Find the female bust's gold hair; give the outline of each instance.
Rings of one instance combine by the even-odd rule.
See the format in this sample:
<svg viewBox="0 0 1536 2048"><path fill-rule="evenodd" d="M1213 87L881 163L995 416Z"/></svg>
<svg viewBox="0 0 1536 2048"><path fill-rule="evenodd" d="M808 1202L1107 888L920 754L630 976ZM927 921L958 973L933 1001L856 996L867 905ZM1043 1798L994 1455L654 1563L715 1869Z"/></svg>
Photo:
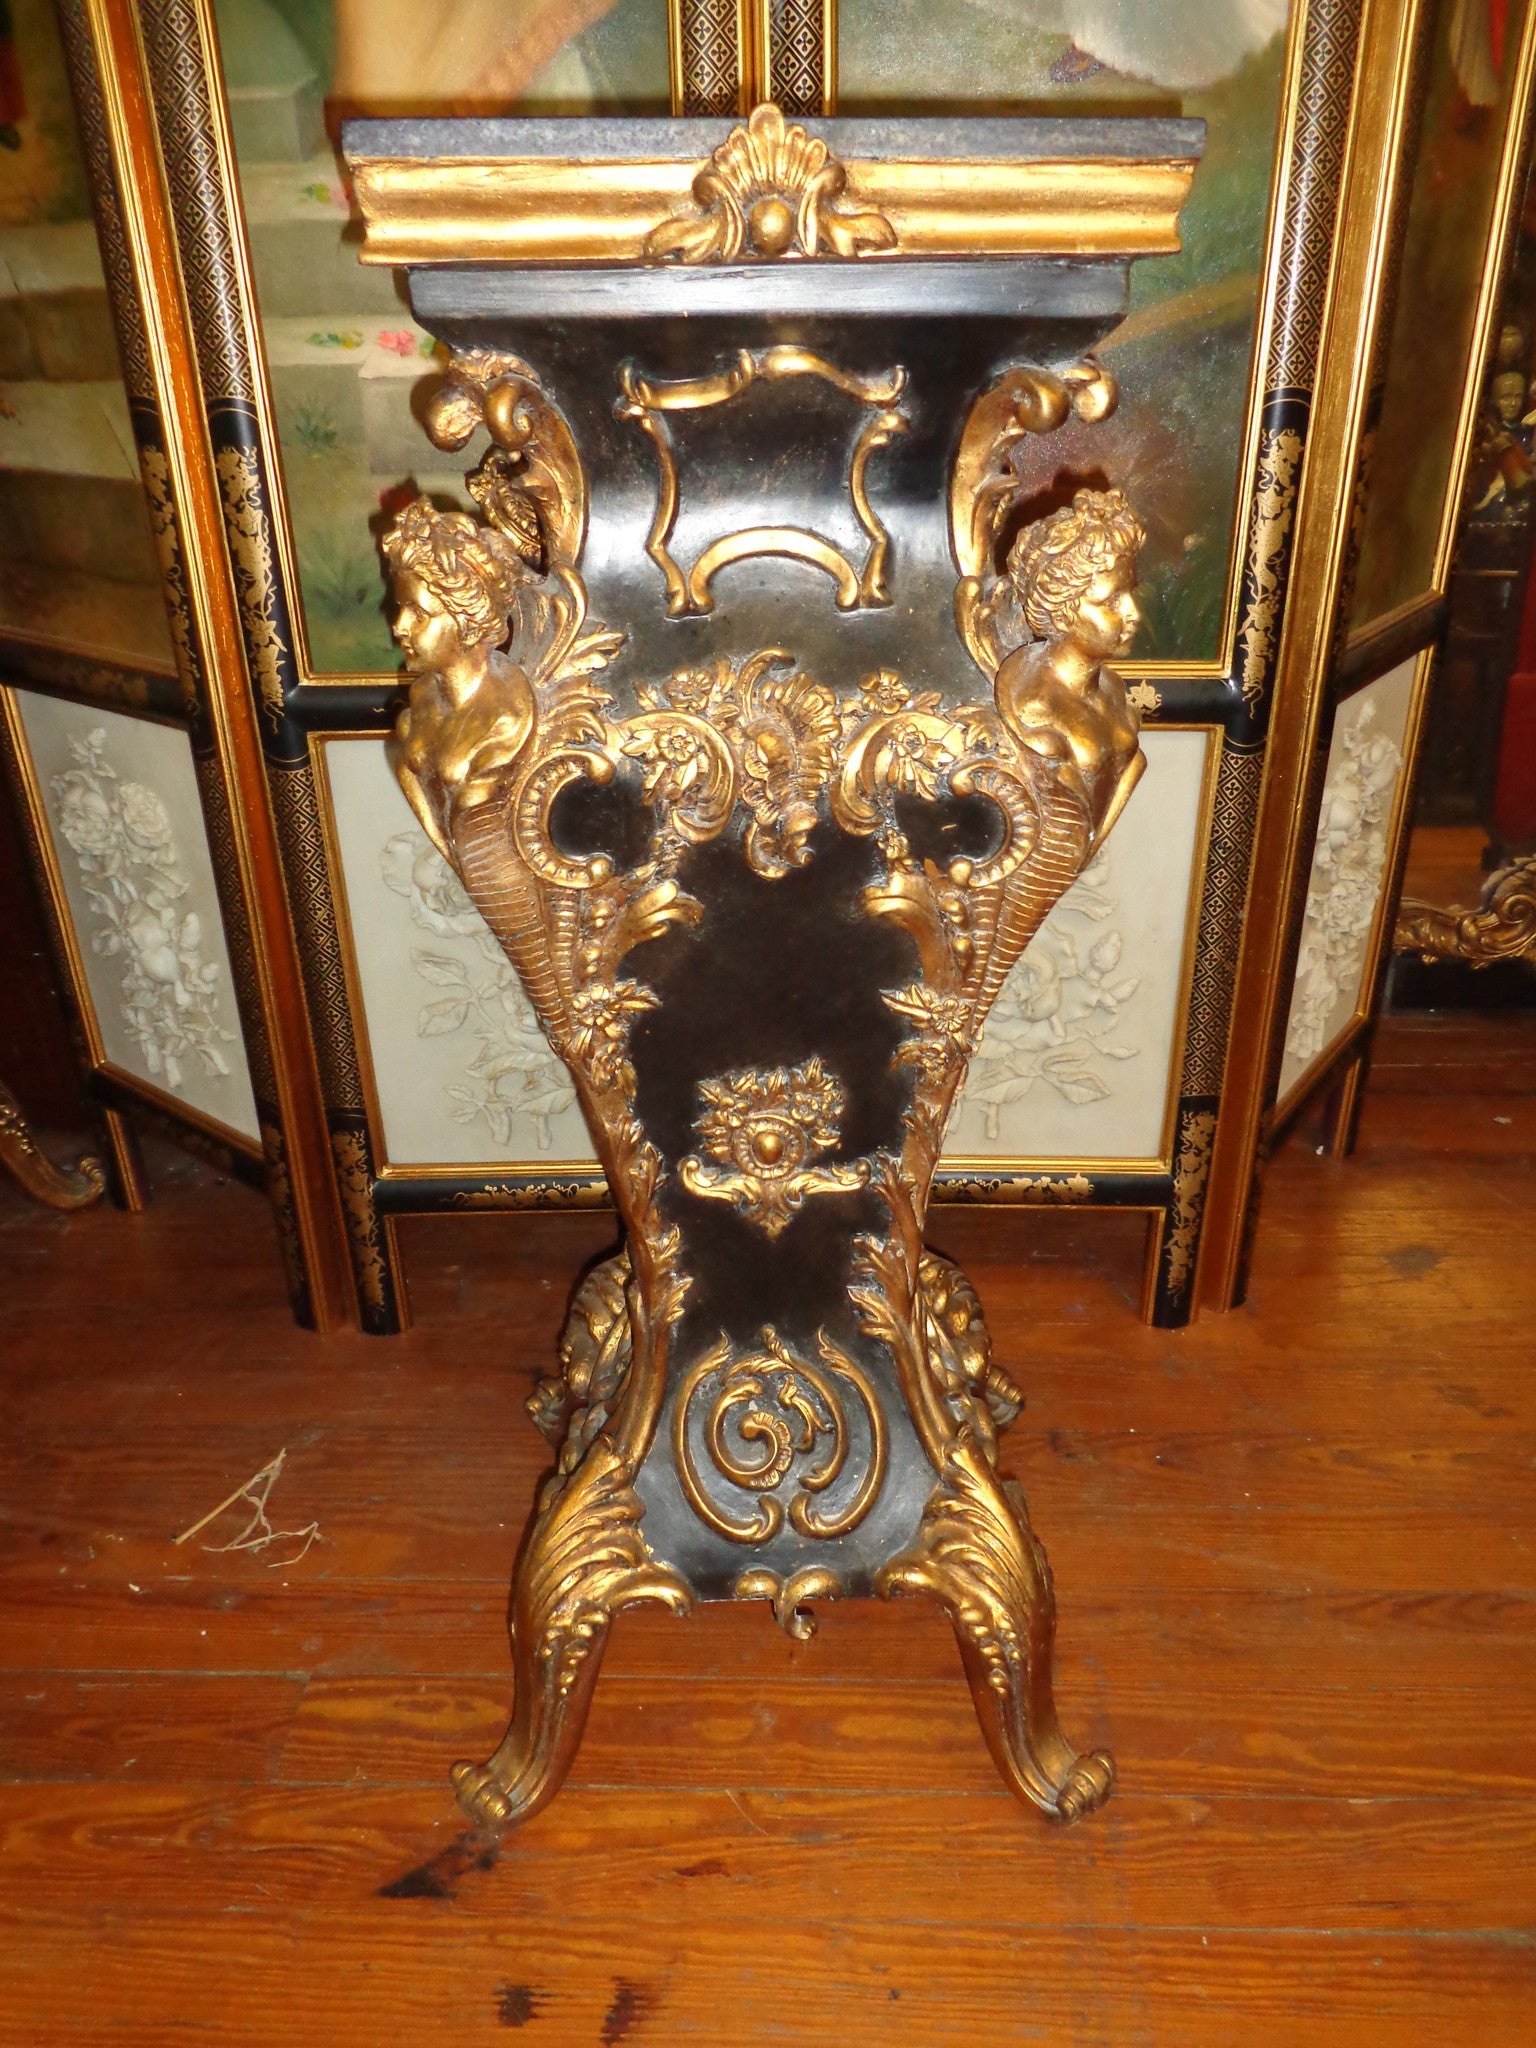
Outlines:
<svg viewBox="0 0 1536 2048"><path fill-rule="evenodd" d="M1029 628L1043 637L1070 631L1093 580L1122 563L1133 563L1147 535L1121 491L1078 490L1071 504L1024 529L1009 552L1007 569L1021 600Z"/></svg>
<svg viewBox="0 0 1536 2048"><path fill-rule="evenodd" d="M499 531L479 525L465 513L439 510L424 496L406 506L384 537L383 550L394 575L412 574L420 578L455 621L467 646L494 644L505 638L509 610L527 570L513 543Z"/></svg>

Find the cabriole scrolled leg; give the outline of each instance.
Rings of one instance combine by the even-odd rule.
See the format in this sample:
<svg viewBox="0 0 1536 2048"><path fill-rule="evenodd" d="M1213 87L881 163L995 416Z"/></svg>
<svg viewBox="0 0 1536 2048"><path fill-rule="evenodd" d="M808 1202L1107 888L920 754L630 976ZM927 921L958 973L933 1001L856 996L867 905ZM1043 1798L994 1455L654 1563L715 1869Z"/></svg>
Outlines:
<svg viewBox="0 0 1536 2048"><path fill-rule="evenodd" d="M929 1593L944 1605L954 1626L984 1736L1009 1788L1059 1822L1070 1824L1096 1810L1107 1799L1114 1779L1114 1762L1105 1752L1078 1753L1061 1733L1053 1696L1054 1595L1046 1556L1030 1528L1022 1488L998 1477L974 1431L963 1430L946 1452L940 1485L927 1506L915 1548L883 1569L877 1586L885 1598L902 1591Z"/></svg>
<svg viewBox="0 0 1536 2048"><path fill-rule="evenodd" d="M512 1723L503 1742L484 1765L461 1761L451 1772L460 1804L471 1821L493 1833L531 1818L559 1790L578 1747L612 1618L622 1607L654 1600L683 1615L691 1604L687 1587L677 1574L652 1559L640 1531L642 1506L633 1489L633 1465L608 1437L598 1436L570 1477L552 1483L516 1572L511 1609L515 1693Z"/></svg>

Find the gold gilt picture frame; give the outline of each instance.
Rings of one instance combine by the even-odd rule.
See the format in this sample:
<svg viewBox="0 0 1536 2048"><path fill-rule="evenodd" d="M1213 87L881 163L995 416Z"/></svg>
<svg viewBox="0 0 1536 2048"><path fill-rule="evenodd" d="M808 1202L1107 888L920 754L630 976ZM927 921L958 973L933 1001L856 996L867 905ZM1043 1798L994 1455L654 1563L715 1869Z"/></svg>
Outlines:
<svg viewBox="0 0 1536 2048"><path fill-rule="evenodd" d="M1328 502L1309 506L1318 535L1295 631L1281 658L1295 675L1288 714L1272 741L1271 783L1255 855L1255 873L1276 878L1252 900L1235 998L1234 1032L1252 1054L1233 1069L1210 1179L1214 1227L1206 1246L1201 1297L1217 1307L1239 1302L1245 1292L1264 1165L1273 1146L1313 1099L1326 1096L1326 1140L1336 1157L1352 1150L1390 952L1390 938L1408 845L1418 753L1476 423L1482 376L1529 160L1531 99L1536 77L1536 10L1510 10L1498 64L1482 74L1483 107L1447 112L1447 82L1466 61L1449 9L1428 3L1370 20L1374 46L1362 59L1356 132L1381 139L1356 153L1343 212L1336 273L1358 266L1365 284L1329 343L1331 370L1324 392L1336 455L1329 463ZM1298 1078L1286 1077L1290 1008L1305 945L1317 843L1336 731L1360 693L1395 671L1411 668L1413 679L1401 777L1383 827L1381 895L1370 928L1359 1001L1347 1025ZM1466 301L1435 399L1447 423L1442 472L1418 485L1424 519L1425 584L1373 616L1370 590L1359 585L1363 551L1405 485L1381 459L1384 430L1407 433L1427 305L1413 291L1425 268L1427 259L1465 264ZM1454 129L1476 138L1484 169L1476 220L1434 241L1435 209L1448 190L1436 149Z"/></svg>

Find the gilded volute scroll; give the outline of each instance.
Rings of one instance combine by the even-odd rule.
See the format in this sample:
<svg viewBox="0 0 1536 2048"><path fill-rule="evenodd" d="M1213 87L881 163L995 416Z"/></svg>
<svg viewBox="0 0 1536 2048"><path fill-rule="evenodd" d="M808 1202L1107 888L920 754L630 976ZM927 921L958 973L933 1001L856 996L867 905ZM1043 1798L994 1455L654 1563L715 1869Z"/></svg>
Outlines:
<svg viewBox="0 0 1536 2048"><path fill-rule="evenodd" d="M929 1197L944 1136L991 1008L1023 951L1122 814L1143 770L1138 714L1115 669L1135 633L1140 521L1120 490L1057 481L1050 438L1071 417L1091 428L1114 410L1115 383L1082 348L1107 332L1125 304L1125 255L994 277L963 238L949 252L977 273L953 288L856 195L835 122L801 129L765 108L700 157L687 204L650 231L641 258L602 274L449 265L412 276L417 309L453 350L424 422L439 449L483 448L457 508L418 496L385 535L408 681L391 753L404 794L502 946L572 1081L618 1210L623 1242L575 1291L555 1372L528 1403L556 1453L513 1581L513 1720L493 1757L454 1769L461 1804L487 1830L527 1819L557 1790L576 1747L612 1617L626 1605L762 1599L792 1636L810 1632L812 1602L923 1593L949 1612L988 1745L1012 1789L1059 1822L1081 1819L1110 1793L1110 1758L1066 1741L1052 1700L1052 1579L998 1440L1023 1403L964 1274L924 1242ZM930 180L926 159L879 170L893 190L959 192L986 129ZM711 415L710 458L680 470L673 424ZM1191 162L1200 142L1191 124L1151 124L1161 148L1175 128ZM1147 125L1133 121L1109 126L1122 154ZM872 280L844 302L833 275Z"/></svg>

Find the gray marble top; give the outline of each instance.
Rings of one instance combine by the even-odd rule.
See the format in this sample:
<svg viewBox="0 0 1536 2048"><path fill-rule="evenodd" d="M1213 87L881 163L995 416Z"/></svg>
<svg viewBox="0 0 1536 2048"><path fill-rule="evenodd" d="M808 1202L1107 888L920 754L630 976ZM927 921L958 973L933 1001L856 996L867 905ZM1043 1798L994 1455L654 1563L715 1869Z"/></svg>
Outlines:
<svg viewBox="0 0 1536 2048"><path fill-rule="evenodd" d="M1207 133L1204 121L1169 117L1019 117L975 118L795 119L842 158L905 161L1110 159L1121 161L1200 158ZM546 157L553 159L703 160L740 124L725 119L452 117L417 119L352 119L343 124L342 143L347 158L510 160Z"/></svg>

